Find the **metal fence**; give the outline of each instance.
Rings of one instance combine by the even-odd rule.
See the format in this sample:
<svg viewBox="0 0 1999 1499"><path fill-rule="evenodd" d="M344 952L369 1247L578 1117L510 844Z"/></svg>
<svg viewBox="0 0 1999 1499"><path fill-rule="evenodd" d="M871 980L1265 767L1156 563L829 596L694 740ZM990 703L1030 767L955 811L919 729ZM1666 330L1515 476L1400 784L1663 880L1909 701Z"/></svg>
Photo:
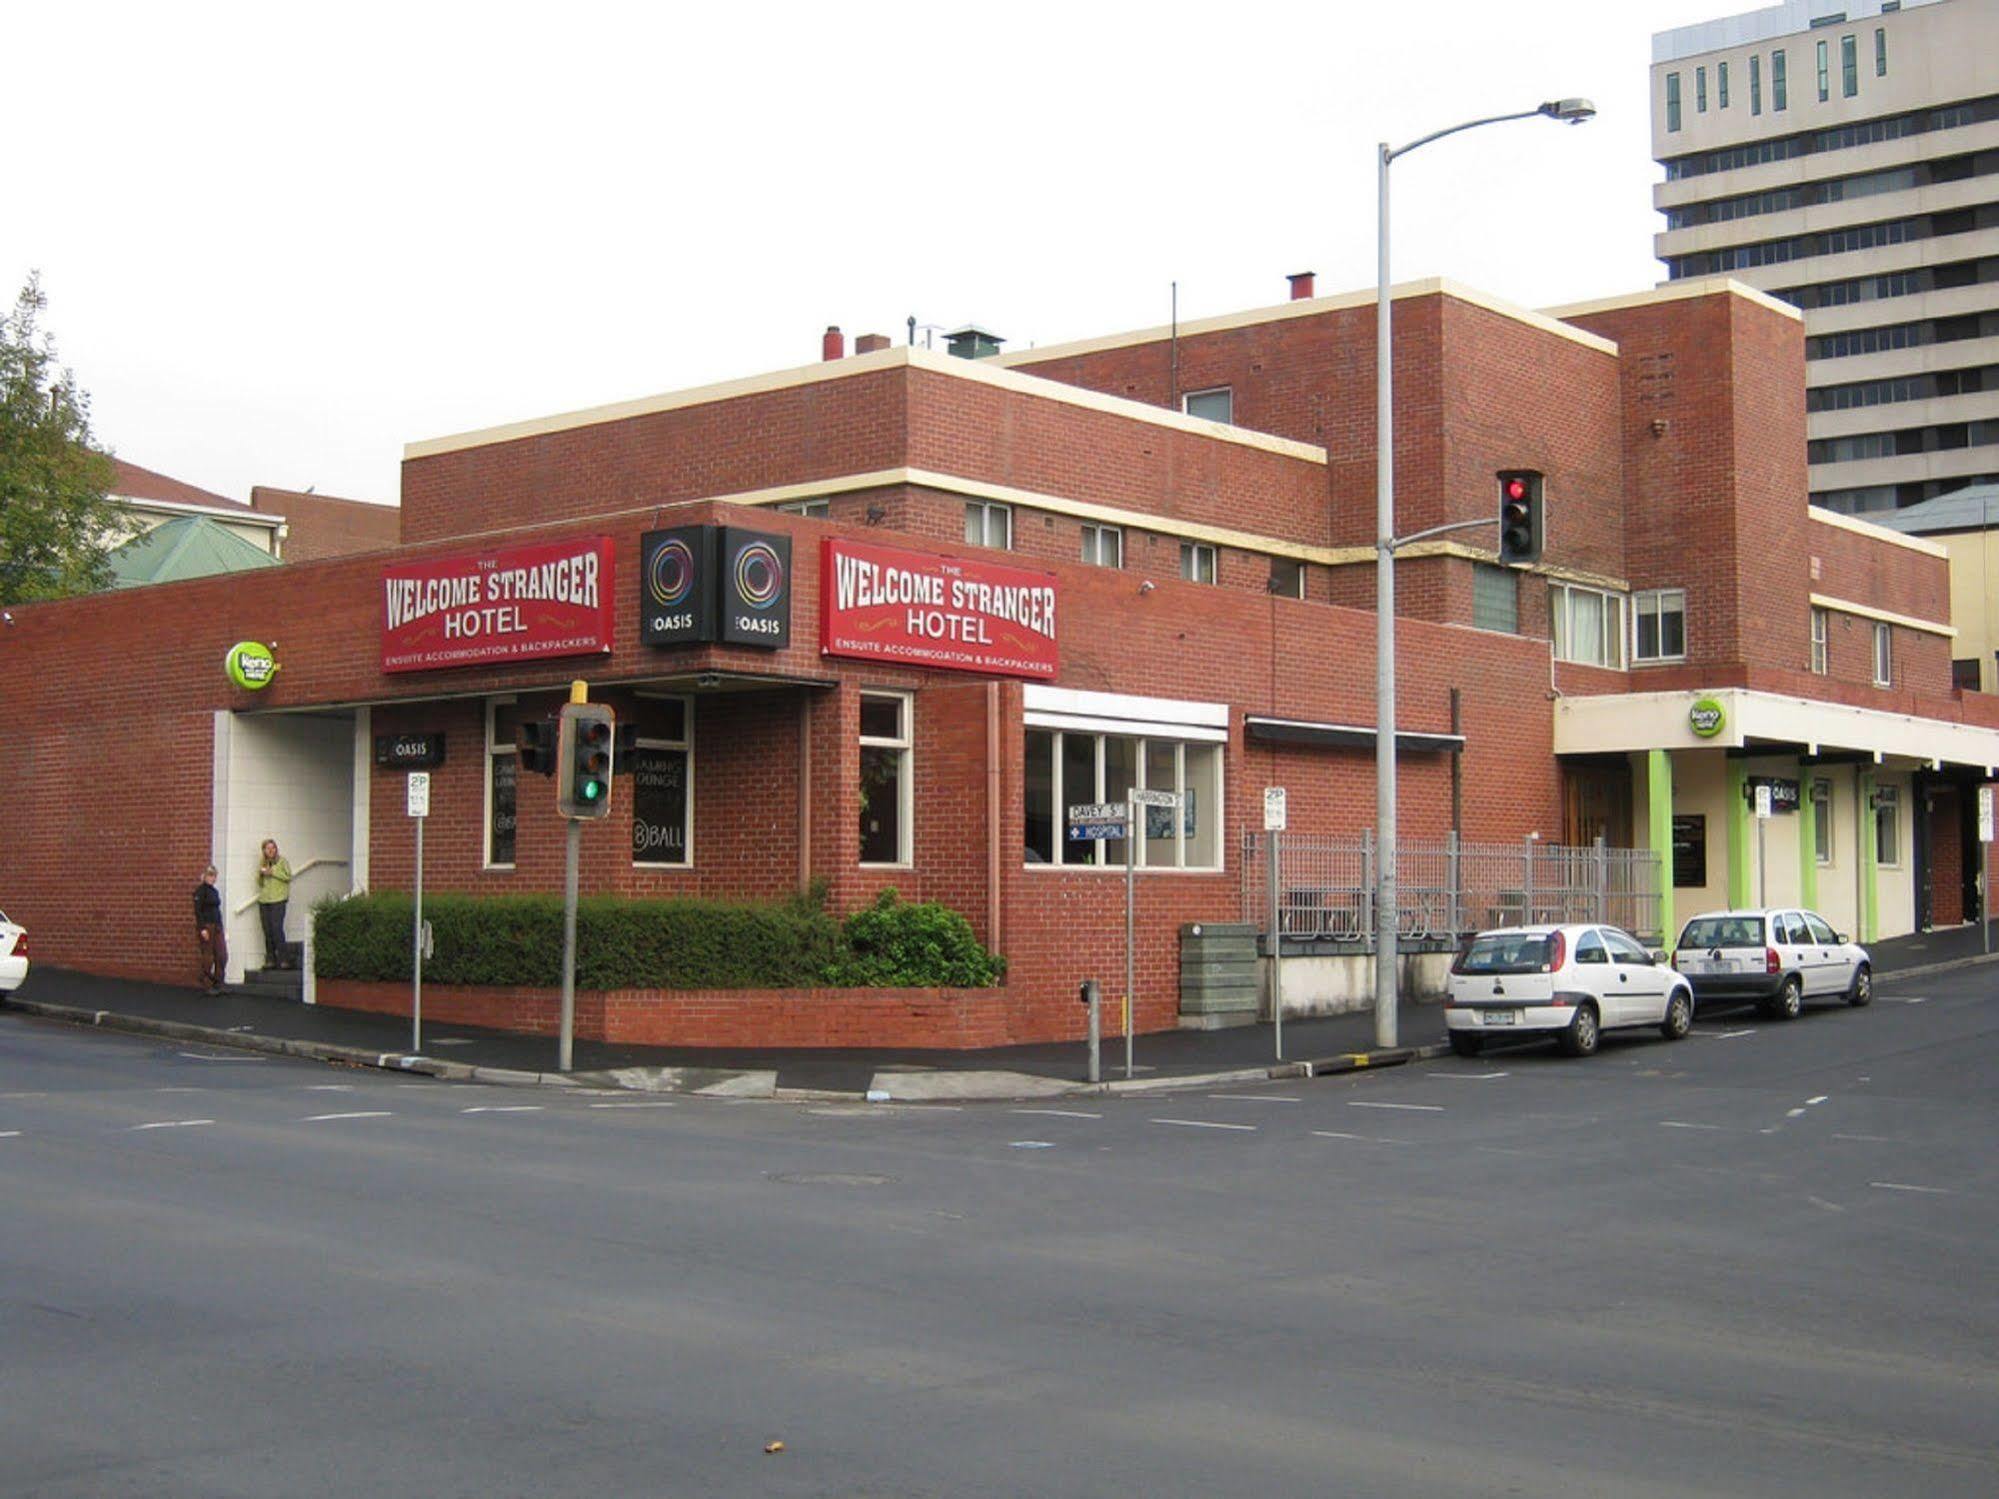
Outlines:
<svg viewBox="0 0 1999 1499"><path fill-rule="evenodd" d="M1398 932L1404 942L1454 943L1473 932L1498 926L1547 922L1599 922L1617 926L1642 937L1658 937L1661 858L1653 850L1547 844L1531 838L1516 844L1470 844L1449 833L1442 841L1401 841L1397 869ZM1278 920L1284 937L1339 943L1372 952L1377 848L1371 829L1348 838L1278 833ZM1241 865L1242 918L1267 934L1270 916L1269 851L1266 832L1245 831Z"/></svg>

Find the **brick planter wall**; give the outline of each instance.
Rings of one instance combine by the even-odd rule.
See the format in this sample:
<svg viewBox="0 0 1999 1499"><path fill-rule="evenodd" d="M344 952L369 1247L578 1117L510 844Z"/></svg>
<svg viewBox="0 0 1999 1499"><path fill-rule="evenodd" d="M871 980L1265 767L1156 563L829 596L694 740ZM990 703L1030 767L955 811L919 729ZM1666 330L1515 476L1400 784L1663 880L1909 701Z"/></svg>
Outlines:
<svg viewBox="0 0 1999 1499"><path fill-rule="evenodd" d="M1005 987L974 989L626 990L575 994L575 1035L584 1039L624 1044L729 1048L849 1047L966 1050L1049 1038L1018 1033L1018 1017L1010 1015ZM561 997L555 989L425 985L424 1007L426 1022L470 1025L536 1035L556 1035ZM320 1005L390 1014L408 1014L411 994L406 984L320 980L316 988Z"/></svg>

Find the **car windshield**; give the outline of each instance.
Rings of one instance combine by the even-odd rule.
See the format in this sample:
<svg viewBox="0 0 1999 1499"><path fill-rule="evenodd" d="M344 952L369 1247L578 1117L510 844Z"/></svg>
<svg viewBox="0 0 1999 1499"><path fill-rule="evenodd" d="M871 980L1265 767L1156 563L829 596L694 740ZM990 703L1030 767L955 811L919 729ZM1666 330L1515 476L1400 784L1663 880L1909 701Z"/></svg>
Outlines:
<svg viewBox="0 0 1999 1499"><path fill-rule="evenodd" d="M1760 916L1717 916L1693 919L1684 929L1678 945L1682 948L1759 947L1764 946L1764 922Z"/></svg>
<svg viewBox="0 0 1999 1499"><path fill-rule="evenodd" d="M1453 971L1462 974L1500 974L1537 972L1547 963L1550 938L1545 934L1523 933L1480 934L1458 956L1453 965Z"/></svg>

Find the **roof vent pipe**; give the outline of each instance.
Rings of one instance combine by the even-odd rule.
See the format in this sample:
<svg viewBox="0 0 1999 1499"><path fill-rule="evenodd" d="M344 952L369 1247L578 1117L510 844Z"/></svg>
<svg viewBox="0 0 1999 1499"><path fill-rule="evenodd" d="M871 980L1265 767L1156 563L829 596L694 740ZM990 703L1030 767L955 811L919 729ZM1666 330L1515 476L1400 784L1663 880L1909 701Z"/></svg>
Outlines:
<svg viewBox="0 0 1999 1499"><path fill-rule="evenodd" d="M1289 274L1287 278L1290 285L1290 296L1292 300L1311 299L1314 295L1315 273L1311 271Z"/></svg>
<svg viewBox="0 0 1999 1499"><path fill-rule="evenodd" d="M846 352L844 335L838 325L829 325L822 336L822 361L835 361L845 357Z"/></svg>

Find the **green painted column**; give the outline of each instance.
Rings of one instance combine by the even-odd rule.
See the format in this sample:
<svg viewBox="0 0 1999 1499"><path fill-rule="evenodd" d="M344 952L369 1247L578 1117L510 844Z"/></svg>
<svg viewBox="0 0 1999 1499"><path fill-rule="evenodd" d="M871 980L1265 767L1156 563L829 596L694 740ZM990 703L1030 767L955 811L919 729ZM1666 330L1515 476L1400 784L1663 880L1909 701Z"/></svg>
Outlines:
<svg viewBox="0 0 1999 1499"><path fill-rule="evenodd" d="M1728 841L1727 895L1730 908L1744 909L1751 904L1750 853L1754 839L1753 818L1744 797L1747 780L1746 764L1741 758L1727 761L1728 804L1726 814Z"/></svg>
<svg viewBox="0 0 1999 1499"><path fill-rule="evenodd" d="M1856 775L1856 839L1859 855L1860 882L1858 920L1860 943L1875 941L1878 933L1875 824L1872 798L1875 788L1875 777L1868 771Z"/></svg>
<svg viewBox="0 0 1999 1499"><path fill-rule="evenodd" d="M1648 848L1658 853L1661 862L1659 904L1660 933L1663 945L1672 946L1677 935L1674 906L1672 828L1672 781L1670 755L1666 749L1653 749L1646 752Z"/></svg>
<svg viewBox="0 0 1999 1499"><path fill-rule="evenodd" d="M1815 846L1816 820L1816 805L1811 796L1813 783L1807 766L1799 766L1799 874L1800 904L1809 909L1817 910L1818 896L1817 863Z"/></svg>

